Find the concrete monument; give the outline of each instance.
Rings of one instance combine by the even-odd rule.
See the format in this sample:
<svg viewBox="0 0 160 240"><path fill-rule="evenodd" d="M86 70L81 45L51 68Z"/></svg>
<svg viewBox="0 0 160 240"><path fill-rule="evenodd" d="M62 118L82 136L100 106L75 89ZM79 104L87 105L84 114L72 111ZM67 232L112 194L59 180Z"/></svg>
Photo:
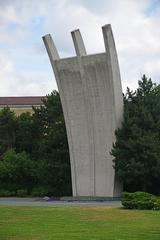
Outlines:
<svg viewBox="0 0 160 240"><path fill-rule="evenodd" d="M77 56L63 59L60 58L50 34L46 35L43 38L57 82L63 109L67 132L69 146L71 166L73 196L99 196L116 197L120 196L122 190L120 182L115 175L115 171L113 167L112 157L110 153L112 145L115 140L115 130L121 125L123 110L123 101L120 75L117 56L112 30L110 25L106 25L102 27L105 48L106 52L92 55L87 55L83 41L79 30L72 31L72 36Z"/></svg>

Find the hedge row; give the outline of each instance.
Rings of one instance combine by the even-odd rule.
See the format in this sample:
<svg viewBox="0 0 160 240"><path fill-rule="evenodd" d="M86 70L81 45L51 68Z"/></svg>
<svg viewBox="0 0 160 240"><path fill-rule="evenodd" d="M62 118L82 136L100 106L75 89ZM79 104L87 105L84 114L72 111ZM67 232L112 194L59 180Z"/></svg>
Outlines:
<svg viewBox="0 0 160 240"><path fill-rule="evenodd" d="M43 197L47 195L48 195L48 191L41 187L36 187L38 188L34 188L31 193L27 193L29 192L25 189L19 189L15 191L11 191L3 189L0 189L0 197L25 197L29 196L36 197Z"/></svg>
<svg viewBox="0 0 160 240"><path fill-rule="evenodd" d="M133 192L135 193L124 192L122 196L122 204L124 208L129 209L147 209L160 210L160 197L158 197L154 195L144 192Z"/></svg>

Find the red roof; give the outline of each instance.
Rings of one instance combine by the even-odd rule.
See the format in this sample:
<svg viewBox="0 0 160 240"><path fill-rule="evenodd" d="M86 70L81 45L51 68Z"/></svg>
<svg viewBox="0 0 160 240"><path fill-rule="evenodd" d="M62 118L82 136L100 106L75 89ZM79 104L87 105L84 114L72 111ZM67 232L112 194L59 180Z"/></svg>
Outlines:
<svg viewBox="0 0 160 240"><path fill-rule="evenodd" d="M0 97L0 105L41 105L43 104L42 99L45 97L43 96L28 96L24 97Z"/></svg>

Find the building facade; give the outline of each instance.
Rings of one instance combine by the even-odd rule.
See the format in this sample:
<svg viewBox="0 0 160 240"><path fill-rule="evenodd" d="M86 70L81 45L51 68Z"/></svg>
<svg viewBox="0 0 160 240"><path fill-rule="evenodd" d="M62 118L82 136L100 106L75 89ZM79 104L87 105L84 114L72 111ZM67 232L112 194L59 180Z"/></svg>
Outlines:
<svg viewBox="0 0 160 240"><path fill-rule="evenodd" d="M0 109L1 109L8 106L11 110L12 111L14 111L17 116L25 112L30 112L32 115L33 111L32 106L33 106L37 108L43 105L42 99L45 98L42 96L27 96L23 97L0 97Z"/></svg>

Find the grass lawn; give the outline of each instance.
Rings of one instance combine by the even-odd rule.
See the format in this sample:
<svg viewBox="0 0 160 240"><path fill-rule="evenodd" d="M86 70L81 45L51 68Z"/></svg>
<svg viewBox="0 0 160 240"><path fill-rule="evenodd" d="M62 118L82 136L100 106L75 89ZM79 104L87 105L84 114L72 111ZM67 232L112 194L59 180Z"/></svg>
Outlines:
<svg viewBox="0 0 160 240"><path fill-rule="evenodd" d="M149 240L160 240L160 211L141 211L118 209L114 209L103 207L90 207L86 208L82 207L26 207L20 206L16 207L10 206L0 206L0 240L74 240L142 240L140 239Z"/></svg>

